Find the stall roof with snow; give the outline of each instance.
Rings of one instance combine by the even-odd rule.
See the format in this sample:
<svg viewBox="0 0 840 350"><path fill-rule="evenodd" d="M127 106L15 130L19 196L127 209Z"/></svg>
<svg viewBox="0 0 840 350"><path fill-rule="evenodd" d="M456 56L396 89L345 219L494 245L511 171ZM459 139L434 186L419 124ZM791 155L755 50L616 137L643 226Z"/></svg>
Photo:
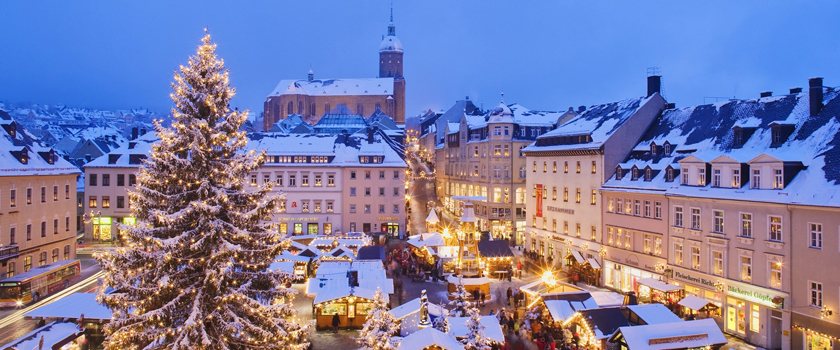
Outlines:
<svg viewBox="0 0 840 350"><path fill-rule="evenodd" d="M408 244L415 247L424 247L422 246L435 247L442 246L446 245L443 236L439 233L434 232L430 233L423 233L416 235L411 236L407 241Z"/></svg>
<svg viewBox="0 0 840 350"><path fill-rule="evenodd" d="M495 316L491 316L481 316L481 325L485 327L484 331L486 336L494 342L503 343L505 342L505 337L498 320ZM449 317L448 320L450 327L450 333L458 338L467 338L468 332L467 321L471 318L467 317Z"/></svg>
<svg viewBox="0 0 840 350"><path fill-rule="evenodd" d="M693 295L688 295L677 303L680 305L696 311L701 311L708 306L711 308L716 309L718 308L718 306L707 300L697 297Z"/></svg>
<svg viewBox="0 0 840 350"><path fill-rule="evenodd" d="M621 327L630 326L630 322L625 317L620 307L612 307L610 308L603 308L582 310L578 311L580 319L584 320L585 324L589 327L589 331L599 340L610 337L615 331Z"/></svg>
<svg viewBox="0 0 840 350"><path fill-rule="evenodd" d="M478 242L477 247L479 254L484 258L511 258L514 256L509 246L507 241L501 240L491 241L487 240Z"/></svg>
<svg viewBox="0 0 840 350"><path fill-rule="evenodd" d="M418 331L402 339L398 348L398 350L422 350L436 346L444 350L464 350L464 346L453 336L449 334L441 332L436 329L429 327Z"/></svg>
<svg viewBox="0 0 840 350"><path fill-rule="evenodd" d="M644 278L637 280L638 284L646 285L652 289L664 292L669 292L683 290L684 287L671 284L652 278Z"/></svg>
<svg viewBox="0 0 840 350"><path fill-rule="evenodd" d="M53 302L39 307L25 314L24 317L29 319L50 318L77 320L83 315L85 320L110 321L112 317L112 313L110 309L98 303L96 299L97 293L73 293L63 298L58 302Z"/></svg>
<svg viewBox="0 0 840 350"><path fill-rule="evenodd" d="M717 325L714 319L704 319L700 320L684 321L679 322L637 326L621 327L610 338L610 342L624 342L629 350L663 350L697 348L703 348L727 343L725 336Z"/></svg>
<svg viewBox="0 0 840 350"><path fill-rule="evenodd" d="M575 292L553 293L545 293L540 295L554 322L564 322L576 314L575 313L582 310L595 309L599 308L598 304L588 291L579 291Z"/></svg>
<svg viewBox="0 0 840 350"><path fill-rule="evenodd" d="M420 311L421 305L420 298L416 298L390 310L390 312L398 321L408 316L416 313ZM429 314L434 316L438 316L442 315L445 309L440 306L435 304L429 303L428 306L428 310Z"/></svg>
<svg viewBox="0 0 840 350"><path fill-rule="evenodd" d="M22 350L39 349L43 336L43 349L51 349L65 345L74 339L83 334L83 332L75 322L62 322L56 321L40 327L8 344L2 346L0 349L7 350Z"/></svg>
<svg viewBox="0 0 840 350"><path fill-rule="evenodd" d="M634 305L628 305L627 307L631 313L629 316L630 321L637 324L648 325L653 324L670 323L682 321L682 319L669 310L666 306L658 303L650 303L652 304Z"/></svg>

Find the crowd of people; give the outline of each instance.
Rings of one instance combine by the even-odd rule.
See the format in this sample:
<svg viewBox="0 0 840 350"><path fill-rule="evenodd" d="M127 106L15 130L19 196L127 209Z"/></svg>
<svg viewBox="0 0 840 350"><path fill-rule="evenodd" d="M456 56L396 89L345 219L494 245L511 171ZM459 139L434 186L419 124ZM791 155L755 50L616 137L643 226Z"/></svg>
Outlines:
<svg viewBox="0 0 840 350"><path fill-rule="evenodd" d="M517 312L503 309L496 313L491 310L490 315L496 316L505 335L506 344L497 346L499 350L586 350L586 346L580 345L580 336L568 330L557 326L549 316L544 315L537 310L536 312L528 312L524 318L520 319Z"/></svg>

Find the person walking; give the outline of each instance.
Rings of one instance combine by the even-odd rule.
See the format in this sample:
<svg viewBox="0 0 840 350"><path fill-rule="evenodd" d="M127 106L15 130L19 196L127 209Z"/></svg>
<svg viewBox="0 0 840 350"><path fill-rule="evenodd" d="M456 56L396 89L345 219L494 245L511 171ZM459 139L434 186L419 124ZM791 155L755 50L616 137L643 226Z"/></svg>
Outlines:
<svg viewBox="0 0 840 350"><path fill-rule="evenodd" d="M506 292L506 293L508 304L512 306L511 298L513 294L513 291L511 287L509 287Z"/></svg>
<svg viewBox="0 0 840 350"><path fill-rule="evenodd" d="M334 314L333 318L332 319L333 332L335 335L338 331L338 330L340 323L340 318L338 314Z"/></svg>

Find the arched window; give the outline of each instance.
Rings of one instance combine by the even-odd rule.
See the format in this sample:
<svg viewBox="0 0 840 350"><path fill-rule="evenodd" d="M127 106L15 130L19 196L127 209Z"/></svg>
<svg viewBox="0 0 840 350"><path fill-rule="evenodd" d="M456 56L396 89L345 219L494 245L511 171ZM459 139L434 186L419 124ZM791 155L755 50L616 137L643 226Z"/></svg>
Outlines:
<svg viewBox="0 0 840 350"><path fill-rule="evenodd" d="M47 262L47 253L46 251L42 251L39 255L39 266L45 265Z"/></svg>
<svg viewBox="0 0 840 350"><path fill-rule="evenodd" d="M287 108L287 115L295 113L294 112L293 108L294 106L293 102L289 102Z"/></svg>
<svg viewBox="0 0 840 350"><path fill-rule="evenodd" d="M302 101L299 101L298 104L298 114L302 115L303 113L303 105Z"/></svg>
<svg viewBox="0 0 840 350"><path fill-rule="evenodd" d="M54 248L52 251L52 258L51 262L55 262L59 260L59 250L58 248Z"/></svg>
<svg viewBox="0 0 840 350"><path fill-rule="evenodd" d="M63 255L64 260L66 260L70 259L70 245L65 245Z"/></svg>

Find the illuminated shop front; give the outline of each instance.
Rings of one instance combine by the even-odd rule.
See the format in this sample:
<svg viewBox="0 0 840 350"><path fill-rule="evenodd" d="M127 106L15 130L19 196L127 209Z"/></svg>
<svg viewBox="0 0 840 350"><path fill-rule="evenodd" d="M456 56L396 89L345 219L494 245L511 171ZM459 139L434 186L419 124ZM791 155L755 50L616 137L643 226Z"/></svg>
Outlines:
<svg viewBox="0 0 840 350"><path fill-rule="evenodd" d="M637 291L637 280L645 278L651 278L659 280L664 279L662 273L665 268L666 261L664 258L631 252L620 249L608 248L603 267L604 273L604 282L607 287L622 292Z"/></svg>

